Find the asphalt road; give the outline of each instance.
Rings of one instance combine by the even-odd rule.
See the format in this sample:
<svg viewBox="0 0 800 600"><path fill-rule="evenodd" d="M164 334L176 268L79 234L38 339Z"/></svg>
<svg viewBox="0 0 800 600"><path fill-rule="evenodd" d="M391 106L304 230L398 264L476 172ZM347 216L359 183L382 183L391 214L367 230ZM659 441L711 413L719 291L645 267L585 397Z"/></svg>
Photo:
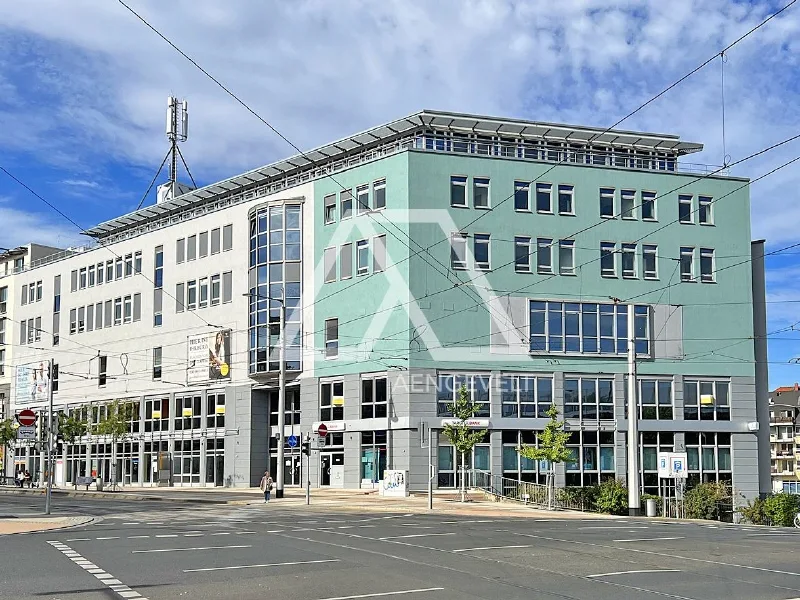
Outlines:
<svg viewBox="0 0 800 600"><path fill-rule="evenodd" d="M711 600L800 599L800 531L690 523L667 523L638 519L482 519L437 515L380 514L327 509L281 508L279 504L242 506L185 506L163 502L128 502L64 499L57 510L104 515L102 522L70 530L4 537L0 542L0 596L9 598L92 599L126 598L160 600L188 597L197 600L216 598L314 600L377 598L417 600L516 599L616 600L621 598ZM0 512L19 512L26 507L39 508L31 498L0 497Z"/></svg>

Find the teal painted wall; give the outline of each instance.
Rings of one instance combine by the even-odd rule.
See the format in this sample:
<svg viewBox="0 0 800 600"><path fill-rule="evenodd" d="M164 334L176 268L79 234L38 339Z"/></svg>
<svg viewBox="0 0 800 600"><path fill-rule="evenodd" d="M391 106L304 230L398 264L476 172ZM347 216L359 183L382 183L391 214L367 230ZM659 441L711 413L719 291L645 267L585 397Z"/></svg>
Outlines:
<svg viewBox="0 0 800 600"><path fill-rule="evenodd" d="M434 245L429 265L420 257L410 258L411 288L441 345L467 346L460 364L437 364L436 357L413 346L409 355L410 366L450 368L499 368L625 372L626 360L595 357L576 358L528 356L486 361L477 346L489 346L489 313L481 307L471 286L454 286L455 282L477 276L477 272L450 272L441 266L450 264L449 232L461 228L470 233L490 233L492 271L486 274L486 282L493 290L524 290L513 294L537 299L607 301L610 296L642 303L683 305L684 355L695 359L641 361L641 374L754 375L753 343L746 338L753 335L751 296L749 195L743 180L719 178L698 179L698 175L637 171L600 167L553 164L411 151L408 158L409 178L409 205L413 212L438 209L442 223L414 221L410 235L423 246ZM515 273L513 263L514 235L576 240L575 265L586 264L576 277ZM614 279L600 277L600 241L634 242L642 238L641 242L659 245L658 281ZM544 215L514 212L513 198L497 205L513 194L515 180L534 180L550 169L541 181L575 185L576 216ZM657 221L603 220L599 226L599 187L657 191ZM677 258L681 245L716 249L717 283L680 283ZM470 179L468 209L450 209L450 175L491 177L491 204L497 208L489 212L472 208ZM684 185L680 193L709 195L715 198L731 193L714 204L714 226L673 224L656 231L678 217L678 191L670 191ZM695 270L699 274L699 261L696 257Z"/></svg>
<svg viewBox="0 0 800 600"><path fill-rule="evenodd" d="M386 370L391 366L407 366L409 339L406 308L409 304L409 234L407 214L408 202L408 154L404 152L338 173L314 183L315 220L313 241L317 265L305 265L306 269L313 267L315 284L313 333L315 348L324 349L324 323L327 318L339 318L340 357L334 360L326 359L321 352L315 353L314 368L316 377L324 377L344 374ZM354 217L340 222L338 208L336 223L324 225L324 196L338 192L344 188L355 188L362 184L370 184L381 178L386 178L386 209L357 216L354 197ZM387 256L387 270L373 274L371 264L369 275L356 275L355 245L357 240L381 235L386 234ZM353 278L325 284L322 262L325 248L353 242Z"/></svg>

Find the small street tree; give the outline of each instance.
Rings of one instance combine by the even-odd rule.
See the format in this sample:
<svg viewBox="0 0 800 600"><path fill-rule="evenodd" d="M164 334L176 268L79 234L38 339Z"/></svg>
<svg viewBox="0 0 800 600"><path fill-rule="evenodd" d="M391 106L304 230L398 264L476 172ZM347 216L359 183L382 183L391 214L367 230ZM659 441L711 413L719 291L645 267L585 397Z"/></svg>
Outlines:
<svg viewBox="0 0 800 600"><path fill-rule="evenodd" d="M523 458L533 461L547 461L547 474L548 508L552 510L554 491L554 465L565 462L573 457L572 453L566 446L571 433L563 431L565 422L557 420L559 413L554 404L545 413L550 419L543 432L538 436L539 443L538 447L524 444L516 449Z"/></svg>
<svg viewBox="0 0 800 600"><path fill-rule="evenodd" d="M16 439L16 429L12 420L13 419L6 419L0 422L0 448L2 448L2 460L0 460L0 468L2 471L0 474L5 475L6 471L6 463L8 454Z"/></svg>
<svg viewBox="0 0 800 600"><path fill-rule="evenodd" d="M131 422L134 417L134 406L132 402L117 399L105 407L106 411L105 415L93 428L92 433L99 436L106 436L111 438L112 444L112 465L111 469L112 473L112 489L116 489L116 459L117 445L118 441L125 439L130 433L131 427Z"/></svg>
<svg viewBox="0 0 800 600"><path fill-rule="evenodd" d="M86 435L89 431L89 426L84 412L77 411L72 414L58 413L58 438L69 444L73 444L80 438ZM72 461L74 472L68 475L72 479L74 487L77 488L77 470L78 468L77 461Z"/></svg>
<svg viewBox="0 0 800 600"><path fill-rule="evenodd" d="M456 451L461 457L461 483L460 488L461 502L465 502L466 496L466 464L465 457L467 453L471 453L474 446L484 438L487 429L478 430L472 427L468 422L480 410L481 405L472 401L470 393L464 384L458 391L455 403L448 406L456 422L446 424L443 429L444 434L454 447Z"/></svg>

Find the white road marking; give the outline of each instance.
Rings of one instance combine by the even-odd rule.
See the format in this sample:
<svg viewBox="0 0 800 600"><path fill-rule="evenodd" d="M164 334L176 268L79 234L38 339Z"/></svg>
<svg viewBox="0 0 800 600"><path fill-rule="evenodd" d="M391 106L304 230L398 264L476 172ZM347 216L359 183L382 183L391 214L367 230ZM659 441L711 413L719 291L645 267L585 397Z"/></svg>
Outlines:
<svg viewBox="0 0 800 600"><path fill-rule="evenodd" d="M105 571L81 556L68 546L58 541L48 541L47 543L65 555L70 556L71 560L87 572L93 575L102 583L107 586L118 595L123 598L127 599L148 600L146 598L117 579Z"/></svg>
<svg viewBox="0 0 800 600"><path fill-rule="evenodd" d="M396 591L392 592L382 592L367 594L329 598L321 599L319 600L355 600L365 598L382 597L387 596L420 593L445 590L439 586L434 588L428 588Z"/></svg>
<svg viewBox="0 0 800 600"><path fill-rule="evenodd" d="M450 550L453 552L459 553L463 552L480 551L484 550L503 549L509 549L530 548L530 545L509 545L505 546L497 546L481 547L460 549Z"/></svg>
<svg viewBox="0 0 800 600"><path fill-rule="evenodd" d="M379 538L380 541L386 540L397 539L414 538L421 537L438 536L442 536L457 535L453 532L449 532L447 533L426 533L406 535L396 536L390 536Z"/></svg>
<svg viewBox="0 0 800 600"><path fill-rule="evenodd" d="M68 542L85 541L89 541L92 539L90 538L71 538L73 539L69 539L65 540Z"/></svg>
<svg viewBox="0 0 800 600"><path fill-rule="evenodd" d="M619 539L611 540L614 542L641 542L656 541L675 540L686 539L683 537L658 537L656 538L641 538L623 539Z"/></svg>
<svg viewBox="0 0 800 600"><path fill-rule="evenodd" d="M176 534L160 534L162 535L157 535L154 537L159 538L175 538L179 536Z"/></svg>
<svg viewBox="0 0 800 600"><path fill-rule="evenodd" d="M230 535L230 532L217 532L215 533L211 533L210 535L220 536L225 535Z"/></svg>
<svg viewBox="0 0 800 600"><path fill-rule="evenodd" d="M584 526L582 527L578 527L578 529L593 530L598 529L602 530L613 529L622 529L626 530L641 529L647 529L647 526Z"/></svg>
<svg viewBox="0 0 800 600"><path fill-rule="evenodd" d="M255 534L258 532L252 531L239 531L234 533L237 535Z"/></svg>
<svg viewBox="0 0 800 600"><path fill-rule="evenodd" d="M326 560L304 561L277 563L248 565L240 565L221 567L216 567L192 569L186 569L182 571L186 573L191 572L202 572L224 570L232 570L252 568L261 568L298 565L327 563L340 562L338 559L324 559Z"/></svg>
<svg viewBox="0 0 800 600"><path fill-rule="evenodd" d="M646 570L637 570L623 571L603 573L599 574L587 575L586 578L593 578L613 576L619 575L636 574L661 573L676 572L680 572L679 570L667 569L650 569Z"/></svg>
<svg viewBox="0 0 800 600"><path fill-rule="evenodd" d="M122 524L125 525L139 525L139 523L137 522L126 522Z"/></svg>
<svg viewBox="0 0 800 600"><path fill-rule="evenodd" d="M267 533L281 533L284 531L279 529L280 530L268 530Z"/></svg>
<svg viewBox="0 0 800 600"><path fill-rule="evenodd" d="M232 545L228 546L213 546L203 547L181 548L156 549L150 550L136 550L132 551L133 554L140 553L160 553L171 552L194 551L216 550L223 549L231 549L252 548L252 545Z"/></svg>
<svg viewBox="0 0 800 600"><path fill-rule="evenodd" d="M128 539L146 539L150 537L149 535L138 535L134 536L129 536Z"/></svg>
<svg viewBox="0 0 800 600"><path fill-rule="evenodd" d="M111 536L107 537L98 537L95 539L100 540L108 540L119 539L119 537L117 536Z"/></svg>

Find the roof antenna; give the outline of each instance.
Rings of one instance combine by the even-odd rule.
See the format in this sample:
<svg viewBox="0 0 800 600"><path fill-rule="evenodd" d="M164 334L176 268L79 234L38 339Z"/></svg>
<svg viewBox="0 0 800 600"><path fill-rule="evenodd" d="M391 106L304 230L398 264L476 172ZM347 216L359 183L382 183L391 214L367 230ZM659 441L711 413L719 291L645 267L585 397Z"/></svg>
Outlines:
<svg viewBox="0 0 800 600"><path fill-rule="evenodd" d="M163 203L197 188L177 144L187 141L188 136L188 102L169 95L166 117L166 133L170 142L169 161L169 181L159 186L157 193L157 203ZM183 184L178 181L178 159L182 161L191 180L193 185Z"/></svg>

